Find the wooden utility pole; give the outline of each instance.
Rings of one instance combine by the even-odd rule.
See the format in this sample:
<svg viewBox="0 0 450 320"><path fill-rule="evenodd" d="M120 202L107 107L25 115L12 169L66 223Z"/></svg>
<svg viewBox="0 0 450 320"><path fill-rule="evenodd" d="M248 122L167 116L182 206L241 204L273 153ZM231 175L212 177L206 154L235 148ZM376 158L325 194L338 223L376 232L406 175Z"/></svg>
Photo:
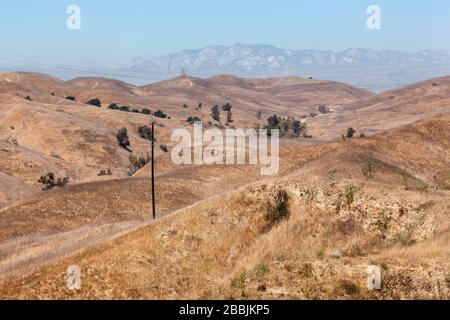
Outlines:
<svg viewBox="0 0 450 320"><path fill-rule="evenodd" d="M151 146L152 149L151 154L152 152L151 159L152 162L151 167L152 173L151 173L152 193L152 210L153 218L155 221L156 217L155 198L155 180L154 175L155 171L154 152L155 130L154 132L154 122L152 122L152 127Z"/></svg>

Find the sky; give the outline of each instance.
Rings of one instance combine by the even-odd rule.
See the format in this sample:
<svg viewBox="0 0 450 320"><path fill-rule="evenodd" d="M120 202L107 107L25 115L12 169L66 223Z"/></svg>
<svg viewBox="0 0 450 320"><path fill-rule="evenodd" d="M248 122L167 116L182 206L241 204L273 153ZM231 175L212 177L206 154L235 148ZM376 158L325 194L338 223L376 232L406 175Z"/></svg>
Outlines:
<svg viewBox="0 0 450 320"><path fill-rule="evenodd" d="M22 0L8 1L2 0L0 12L0 61L28 61L106 64L128 63L134 58L144 56L158 56L186 49L193 49L213 45L229 45L235 43L266 44L288 49L343 50L354 47L395 50L413 53L425 49L441 49L450 50L450 0L411 1L401 0L343 0L339 1L327 0L145 0L119 1L93 0L38 0ZM67 30L67 7L72 4L77 5L81 8L81 30ZM366 11L369 5L378 5L381 9L381 30L369 30L366 25L368 15Z"/></svg>

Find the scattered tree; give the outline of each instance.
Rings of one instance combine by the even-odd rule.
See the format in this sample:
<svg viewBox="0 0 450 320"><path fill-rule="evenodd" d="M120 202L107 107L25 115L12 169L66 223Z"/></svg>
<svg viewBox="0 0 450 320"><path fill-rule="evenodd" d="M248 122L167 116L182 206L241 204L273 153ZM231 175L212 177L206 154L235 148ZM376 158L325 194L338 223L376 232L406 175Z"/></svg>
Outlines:
<svg viewBox="0 0 450 320"><path fill-rule="evenodd" d="M95 98L96 99L92 99L86 102L87 105L91 105L97 107L101 107L101 101L99 99Z"/></svg>
<svg viewBox="0 0 450 320"><path fill-rule="evenodd" d="M196 123L197 122L202 122L202 120L198 117L193 117L191 116L187 118L187 122L192 125Z"/></svg>
<svg viewBox="0 0 450 320"><path fill-rule="evenodd" d="M151 141L152 139L152 130L150 126L144 125L145 126L140 126L138 129L138 133L141 138L147 140Z"/></svg>
<svg viewBox="0 0 450 320"><path fill-rule="evenodd" d="M326 106L324 105L320 105L318 109L319 112L323 114L330 113L330 109Z"/></svg>
<svg viewBox="0 0 450 320"><path fill-rule="evenodd" d="M157 110L154 114L155 117L159 118L163 118L163 119L167 118L167 114L166 114L160 110Z"/></svg>
<svg viewBox="0 0 450 320"><path fill-rule="evenodd" d="M231 112L232 108L232 105L230 103L226 103L226 104L222 106L222 110L225 112Z"/></svg>
<svg viewBox="0 0 450 320"><path fill-rule="evenodd" d="M211 115L212 119L213 119L218 122L220 122L220 112L219 107L218 105L214 105L211 110Z"/></svg>
<svg viewBox="0 0 450 320"><path fill-rule="evenodd" d="M355 133L358 132L353 128L351 127L347 129L347 133L346 137L347 139L351 139L353 138Z"/></svg>
<svg viewBox="0 0 450 320"><path fill-rule="evenodd" d="M140 155L139 157L132 154L129 157L129 170L128 175L131 176L133 175L151 161L151 158L148 153L146 156Z"/></svg>
<svg viewBox="0 0 450 320"><path fill-rule="evenodd" d="M127 130L126 128L123 128L119 130L116 136L118 142L121 147L129 151L130 143Z"/></svg>
<svg viewBox="0 0 450 320"><path fill-rule="evenodd" d="M110 168L106 169L108 170L101 170L98 174L98 176L111 176L112 174L112 172Z"/></svg>
<svg viewBox="0 0 450 320"><path fill-rule="evenodd" d="M227 123L233 123L234 121L232 116L232 112L230 111L228 111L227 114Z"/></svg>
<svg viewBox="0 0 450 320"><path fill-rule="evenodd" d="M38 181L40 183L43 185L43 189L41 190L45 191L50 190L56 187L64 187L69 181L69 177L59 178L58 177L55 181L55 177L54 173L49 173L45 176L41 176Z"/></svg>
<svg viewBox="0 0 450 320"><path fill-rule="evenodd" d="M166 153L170 151L169 150L167 146L163 144L161 145L160 146L161 150Z"/></svg>

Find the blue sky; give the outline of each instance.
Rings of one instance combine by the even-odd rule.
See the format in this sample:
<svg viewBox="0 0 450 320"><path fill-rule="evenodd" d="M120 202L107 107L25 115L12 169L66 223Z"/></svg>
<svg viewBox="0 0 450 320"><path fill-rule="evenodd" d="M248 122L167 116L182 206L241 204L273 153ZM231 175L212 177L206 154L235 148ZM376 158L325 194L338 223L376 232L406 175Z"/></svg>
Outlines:
<svg viewBox="0 0 450 320"><path fill-rule="evenodd" d="M450 49L450 0L411 1L401 0L343 0L339 1L327 0L179 0L140 0L124 1L82 0L65 1L45 0L15 0L2 3L0 13L0 38L1 44L0 59L35 60L49 62L60 62L125 63L138 56L160 55L188 48L197 48L215 44L249 43L268 44L283 48L303 49L343 50L351 47L362 47L376 49L388 49L412 52L424 49ZM366 8L372 4L380 5L382 12L382 31L369 31L366 27ZM66 7L72 3L81 7L81 30L69 31L66 27Z"/></svg>

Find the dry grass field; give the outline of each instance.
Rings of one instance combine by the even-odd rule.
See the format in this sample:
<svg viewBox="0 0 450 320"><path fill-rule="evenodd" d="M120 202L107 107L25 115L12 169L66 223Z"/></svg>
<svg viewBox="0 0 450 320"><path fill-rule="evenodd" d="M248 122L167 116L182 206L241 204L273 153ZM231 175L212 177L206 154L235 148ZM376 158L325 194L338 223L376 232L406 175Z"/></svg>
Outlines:
<svg viewBox="0 0 450 320"><path fill-rule="evenodd" d="M104 78L80 78L65 82L42 74L18 73L0 74L0 299L386 299L450 299L450 95L450 78L435 79L378 95L340 83L290 77L283 78L249 79L225 76L202 79L185 76L142 87ZM270 115L289 116L304 120L311 138L281 139L279 174L272 177L261 177L258 165L175 166L170 156L172 130L192 127L185 119L190 116L201 117L206 127L226 128L224 118L220 123L211 119L211 106L228 103L233 105L234 128L252 128L262 126ZM128 176L129 154L143 155L149 152L150 142L139 136L138 127L156 121L157 221L151 221L150 167L146 166L132 176ZM43 192L37 178L50 172L70 179L67 186ZM66 285L66 268L77 264L82 270L82 290L70 291ZM367 268L372 265L382 267L382 290L367 290ZM140 113L107 109L111 102L137 109L161 110L169 116L164 119ZM132 152L118 146L116 132L123 127L128 129ZM341 139L350 126L358 131L353 139ZM101 100L102 108L83 103L95 97ZM104 169L111 169L111 176L97 176ZM329 113L319 113L319 105L328 107ZM76 101L66 100L66 96L74 96ZM164 145L169 148L168 154L161 149Z"/></svg>

